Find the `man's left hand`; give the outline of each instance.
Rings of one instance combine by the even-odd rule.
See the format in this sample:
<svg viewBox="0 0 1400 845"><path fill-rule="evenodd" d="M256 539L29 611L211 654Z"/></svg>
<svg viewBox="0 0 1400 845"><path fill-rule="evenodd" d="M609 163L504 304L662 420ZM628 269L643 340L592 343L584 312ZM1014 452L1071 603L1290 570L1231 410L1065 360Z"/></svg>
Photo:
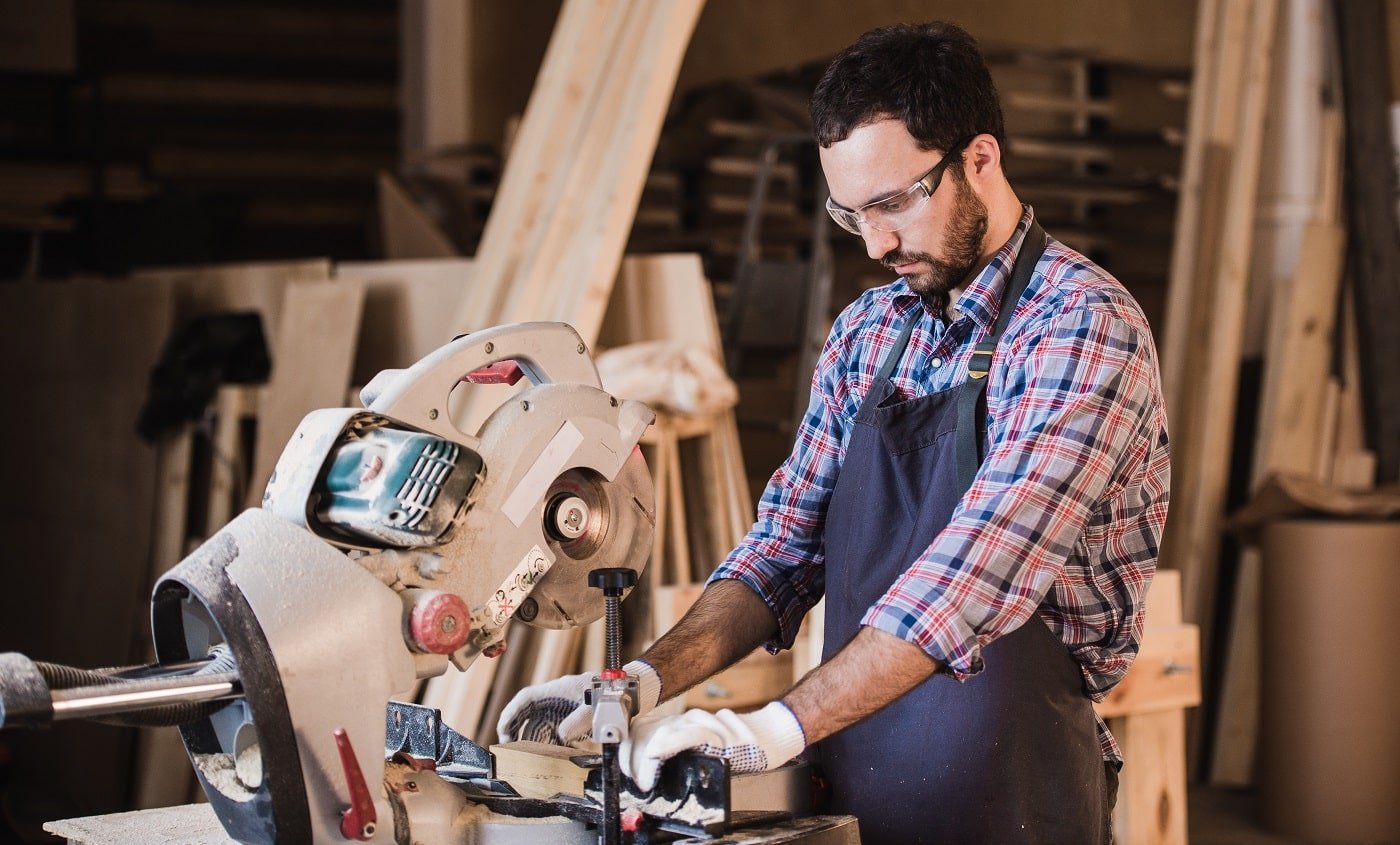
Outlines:
<svg viewBox="0 0 1400 845"><path fill-rule="evenodd" d="M655 786L662 763L682 751L693 750L727 759L732 773L760 772L776 768L799 754L806 746L803 728L791 711L782 702L774 702L757 711L740 715L726 709L713 713L693 709L679 715L638 717L632 721L628 738L622 745L619 755L622 770L645 792L650 792Z"/></svg>

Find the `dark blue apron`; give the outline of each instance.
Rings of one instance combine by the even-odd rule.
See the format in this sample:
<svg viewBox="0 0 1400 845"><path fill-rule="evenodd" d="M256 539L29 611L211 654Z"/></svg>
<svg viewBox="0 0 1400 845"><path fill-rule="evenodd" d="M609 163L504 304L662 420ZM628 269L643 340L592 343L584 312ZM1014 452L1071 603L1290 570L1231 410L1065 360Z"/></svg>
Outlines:
<svg viewBox="0 0 1400 845"><path fill-rule="evenodd" d="M858 816L863 845L926 843L1065 843L1095 845L1103 841L1103 766L1092 708L1076 660L1037 615L983 649L985 669L963 684L944 674L935 675L885 708L820 743L816 754L831 787L831 810ZM889 377L905 349L919 312L911 316L859 410L827 512L825 660L857 634L862 617L945 528L960 497L971 486L985 437L985 386L992 353L1045 247L1044 231L1033 224L1018 255L994 329L975 352L966 383L925 397L900 401Z"/></svg>

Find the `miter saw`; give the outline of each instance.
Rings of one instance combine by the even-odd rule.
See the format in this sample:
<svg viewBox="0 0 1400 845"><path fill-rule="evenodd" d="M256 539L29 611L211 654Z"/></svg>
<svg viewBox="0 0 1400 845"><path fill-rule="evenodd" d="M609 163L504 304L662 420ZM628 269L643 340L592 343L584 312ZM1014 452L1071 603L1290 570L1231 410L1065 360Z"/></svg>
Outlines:
<svg viewBox="0 0 1400 845"><path fill-rule="evenodd" d="M245 843L450 843L631 841L856 842L853 819L820 817L787 820L782 807L741 808L725 761L691 753L669 761L655 790L644 794L616 772L615 743L634 707L635 684L617 669L616 605L650 555L655 510L652 481L636 444L654 416L644 405L605 393L583 340L566 324L525 322L461 336L407 369L381 372L361 393L365 408L322 409L307 416L291 438L266 489L263 506L242 513L161 578L152 595L152 622L157 664L91 672L0 654L0 726L36 726L74 717L177 726L200 783L227 835ZM438 711L393 699L409 696L416 682L500 652L511 619L556 630L590 623L604 615L608 609L608 665L595 682L595 735L606 742L601 757L580 750L576 763L590 770L583 793L526 799L497 777L491 754L444 724ZM481 384L511 384L528 378L470 435L453 424L453 394ZM789 797L806 792L800 769L788 771Z"/></svg>

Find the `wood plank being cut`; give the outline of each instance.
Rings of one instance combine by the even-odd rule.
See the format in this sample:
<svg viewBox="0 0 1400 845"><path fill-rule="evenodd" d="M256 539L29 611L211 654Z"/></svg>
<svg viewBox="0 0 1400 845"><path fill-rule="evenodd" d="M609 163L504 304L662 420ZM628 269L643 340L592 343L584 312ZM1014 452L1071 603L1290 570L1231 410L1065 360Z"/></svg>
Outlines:
<svg viewBox="0 0 1400 845"><path fill-rule="evenodd" d="M571 761L573 757L589 753L577 748L529 741L516 741L488 746L495 763L495 777L509 784L525 798L547 799L559 793L582 796L588 771Z"/></svg>

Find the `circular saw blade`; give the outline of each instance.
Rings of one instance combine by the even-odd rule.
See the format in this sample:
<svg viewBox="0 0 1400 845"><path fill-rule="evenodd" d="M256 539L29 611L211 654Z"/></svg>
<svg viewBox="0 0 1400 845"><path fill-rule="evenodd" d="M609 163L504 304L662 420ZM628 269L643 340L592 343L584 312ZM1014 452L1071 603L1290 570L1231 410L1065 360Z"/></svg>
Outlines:
<svg viewBox="0 0 1400 845"><path fill-rule="evenodd" d="M639 448L635 448L611 482L584 467L570 469L557 478L546 497L547 502L558 496L576 496L588 504L589 514L586 531L578 538L561 542L546 530L549 548L557 560L530 593L536 607L533 619L518 611L516 617L538 628L565 629L588 624L603 616L605 607L602 592L588 584L588 572L602 567L625 567L641 574L651 554L655 520L655 496L651 475Z"/></svg>

